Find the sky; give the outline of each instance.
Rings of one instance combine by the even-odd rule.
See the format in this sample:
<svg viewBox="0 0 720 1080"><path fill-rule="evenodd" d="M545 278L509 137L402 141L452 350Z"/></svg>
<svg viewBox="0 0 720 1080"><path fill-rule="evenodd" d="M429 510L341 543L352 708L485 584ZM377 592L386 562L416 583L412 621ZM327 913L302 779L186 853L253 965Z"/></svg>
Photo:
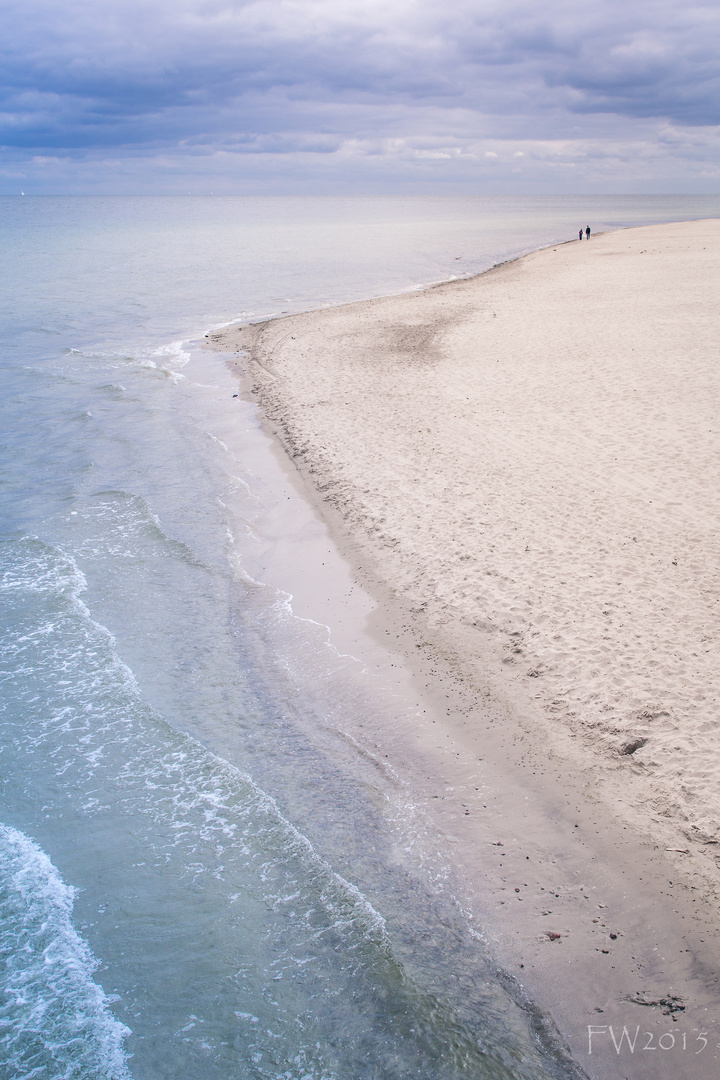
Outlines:
<svg viewBox="0 0 720 1080"><path fill-rule="evenodd" d="M339 0L0 0L0 193L190 194L461 192L494 193L712 193L720 191L720 4L665 0Z"/></svg>

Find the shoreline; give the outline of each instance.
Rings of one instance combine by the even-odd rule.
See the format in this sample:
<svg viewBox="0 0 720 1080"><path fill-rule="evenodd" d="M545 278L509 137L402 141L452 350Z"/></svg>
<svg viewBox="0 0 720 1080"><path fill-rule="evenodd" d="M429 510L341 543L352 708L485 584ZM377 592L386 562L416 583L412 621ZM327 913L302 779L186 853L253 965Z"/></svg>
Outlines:
<svg viewBox="0 0 720 1080"><path fill-rule="evenodd" d="M639 814L633 802L646 789L651 763L641 763L644 745L631 752L617 742L669 728L664 702L641 701L624 728L572 727L572 708L550 721L545 694L536 691L551 684L550 700L558 701L556 673L535 645L530 627L515 615L463 619L463 592L432 568L454 537L434 535L418 512L417 489L436 510L447 493L413 471L413 457L437 462L440 482L457 487L457 463L468 465L468 447L446 447L457 425L476 454L473 410L462 408L462 390L469 388L468 343L504 327L503 345L515 349L515 369L503 383L490 372L486 355L481 390L504 393L503 404L518 409L518 382L531 401L538 399L538 381L533 384L527 366L527 341L537 342L538 333L522 336L528 320L535 330L551 304L551 331L543 330L549 352L561 344L565 393L573 370L572 348L582 349L583 333L573 333L565 280L541 265L557 254L597 276L601 257L616 256L610 273L600 266L604 301L621 278L618 261L636 260L614 303L630 304L642 245L698 244L691 230L717 251L718 222L652 226L597 236L584 248L572 241L499 265L479 277L212 334L209 344L234 353L252 349L251 361L230 361L232 371L249 374L269 427L301 475L311 498L365 588L379 600L374 632L407 660L425 694L435 697L435 732L430 718L424 728L396 733L386 743L393 743L393 758L426 800L444 836L451 840L468 905L491 938L506 969L556 1022L574 1057L591 1076L708 1076L714 1067L714 1050L683 1064L674 1053L664 1058L616 1055L604 1031L592 1059L586 1054L587 1024L636 1024L659 1035L673 1022L676 1030L713 1025L717 1000L718 940L711 907L718 876L706 856L712 822L699 818L689 840L671 819ZM537 408L530 412L542 429L532 448L544 467L552 463L547 379ZM540 271L542 305L529 312L517 305L533 269ZM400 431L391 447L378 455L371 439L388 430L389 407ZM515 465L510 425L493 428L502 450ZM605 423L603 438L622 446L629 428ZM453 793L440 813L433 806L439 777ZM558 573L577 584L582 581L568 551ZM522 549L505 534L490 537L516 560ZM443 428L432 405L455 408L454 426ZM582 437L597 454L597 433L581 414ZM516 475L496 497L507 515L507 490L514 485L528 498ZM407 536L398 523L403 514L419 527ZM582 307L584 334L600 332ZM374 428L366 413L370 405L383 413ZM417 415L431 428L417 441ZM597 358L583 356L584 370L597 371ZM645 324L636 335L652 353ZM673 1012L672 994L683 999L684 1011ZM372 505L373 492L387 495L382 506ZM395 519L381 520L396 499ZM482 511L492 525L488 492ZM452 563L469 553L456 545ZM450 361L461 352L466 362L453 368ZM610 403L622 413L622 393ZM405 490L398 487L398 459Z"/></svg>

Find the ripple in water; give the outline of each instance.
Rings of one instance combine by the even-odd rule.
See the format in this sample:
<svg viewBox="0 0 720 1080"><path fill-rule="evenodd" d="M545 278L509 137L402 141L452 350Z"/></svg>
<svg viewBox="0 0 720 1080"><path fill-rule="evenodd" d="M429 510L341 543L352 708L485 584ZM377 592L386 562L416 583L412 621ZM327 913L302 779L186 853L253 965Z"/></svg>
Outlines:
<svg viewBox="0 0 720 1080"><path fill-rule="evenodd" d="M130 1080L122 1044L130 1030L114 1018L109 1008L109 1000L92 976L98 964L86 942L76 933L71 921L75 891L66 885L44 851L20 831L0 824L0 953L3 962L0 981L3 1003L0 1007L0 1043L6 1077L42 1080Z"/></svg>
<svg viewBox="0 0 720 1080"><path fill-rule="evenodd" d="M6 940L19 991L25 970L34 994L16 992L8 999L5 1033L28 1063L10 1076L123 1076L120 1042L128 1027L129 1064L135 1078L201 1076L207 1080L255 1077L259 1080L350 1080L418 1077L520 1080L562 1074L529 1033L527 1017L479 963L467 983L468 1002L448 1002L409 976L377 911L354 885L335 871L252 778L173 727L144 701L109 632L92 619L80 596L86 583L71 557L36 539L2 544L6 564L1 586L13 625L0 644L5 694L2 756L6 805L43 811L36 824L66 879L84 883L76 901L94 949L102 960L102 983L118 997L110 1015L106 996L92 980L93 958L70 924L72 895L41 850L24 841L39 871L24 881L25 916L37 929L37 965L14 930ZM92 1035L80 1056L77 1041L87 1029ZM48 920L48 880L52 880L53 920ZM54 990L54 997L44 997L42 976ZM439 941L447 928L435 927Z"/></svg>

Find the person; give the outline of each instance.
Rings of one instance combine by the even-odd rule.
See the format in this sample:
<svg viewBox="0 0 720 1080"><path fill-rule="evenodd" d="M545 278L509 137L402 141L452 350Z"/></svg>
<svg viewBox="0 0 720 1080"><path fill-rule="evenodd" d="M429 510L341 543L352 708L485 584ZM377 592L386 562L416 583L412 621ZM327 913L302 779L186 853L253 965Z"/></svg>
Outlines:
<svg viewBox="0 0 720 1080"><path fill-rule="evenodd" d="M586 236L586 240L589 240L591 232L590 226L588 225L585 230Z"/></svg>
<svg viewBox="0 0 720 1080"><path fill-rule="evenodd" d="M579 234L578 239L581 241L583 237L583 232L582 227L579 231Z"/></svg>

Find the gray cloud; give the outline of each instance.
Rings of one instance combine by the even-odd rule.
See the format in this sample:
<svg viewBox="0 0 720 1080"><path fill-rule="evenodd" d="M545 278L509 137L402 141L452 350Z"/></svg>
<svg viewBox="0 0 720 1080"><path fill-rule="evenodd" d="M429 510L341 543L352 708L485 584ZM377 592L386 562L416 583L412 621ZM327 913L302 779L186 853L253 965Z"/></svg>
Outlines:
<svg viewBox="0 0 720 1080"><path fill-rule="evenodd" d="M608 118L627 139L630 125L652 122L665 122L686 128L715 126L720 120L717 61L720 18L716 5L608 0L582 5L561 0L541 8L536 2L482 3L459 0L450 10L428 0L254 0L149 0L70 0L59 7L55 0L28 0L22 7L4 6L0 82L0 143L12 158L26 154L96 154L104 150L195 155L221 150L233 154L335 154L348 147L367 154L430 154L481 157L483 139L542 140L608 136Z"/></svg>

